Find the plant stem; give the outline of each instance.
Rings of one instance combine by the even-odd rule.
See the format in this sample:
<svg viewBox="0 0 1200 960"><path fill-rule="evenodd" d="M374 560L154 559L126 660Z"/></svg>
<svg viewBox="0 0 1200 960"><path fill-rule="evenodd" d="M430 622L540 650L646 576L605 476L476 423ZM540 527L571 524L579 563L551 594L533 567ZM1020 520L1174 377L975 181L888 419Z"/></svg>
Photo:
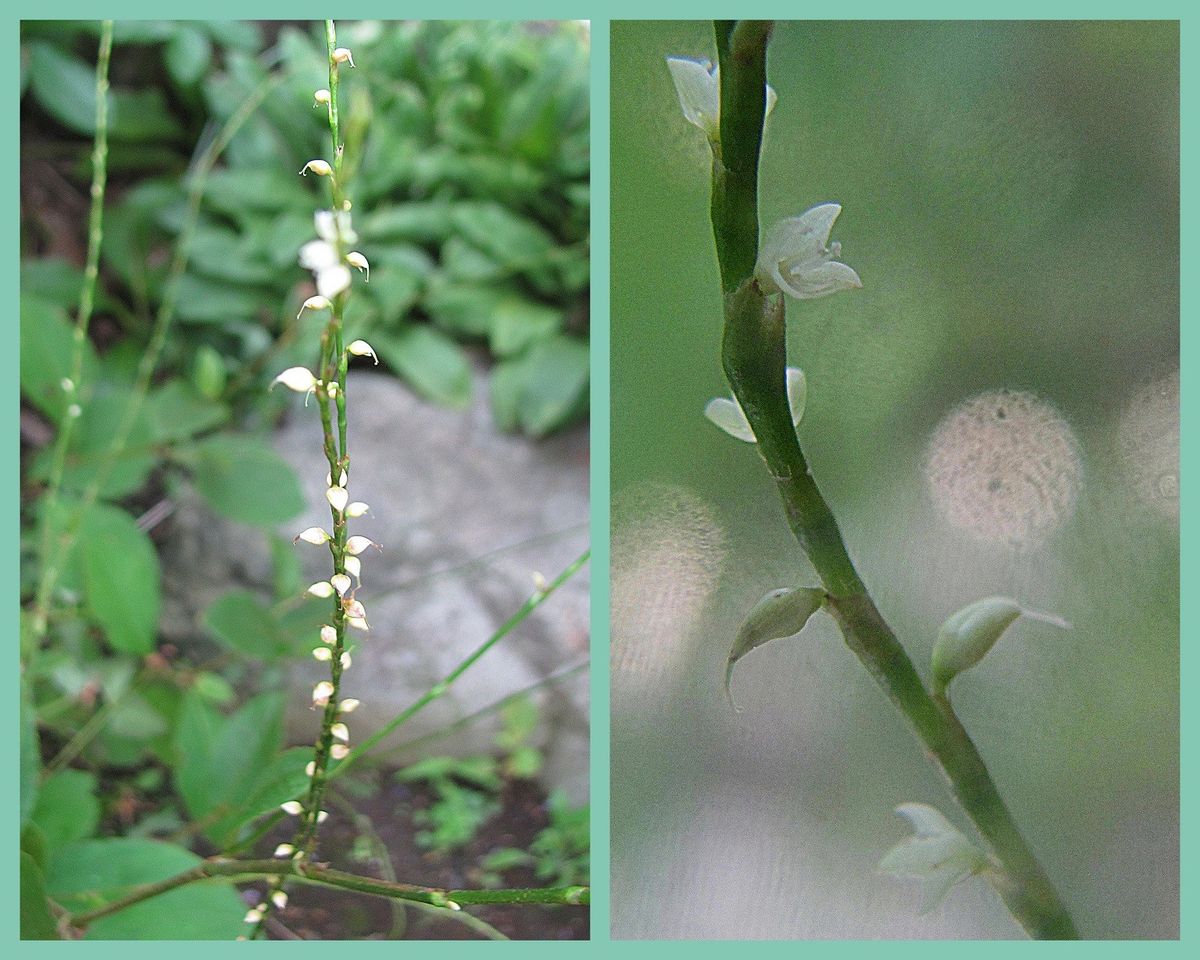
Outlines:
<svg viewBox="0 0 1200 960"><path fill-rule="evenodd" d="M227 860L218 858L204 861L186 871L157 882L137 886L125 895L102 906L71 915L64 921L70 926L83 929L95 921L141 902L198 881L221 879L232 882L265 878L284 878L388 898L417 902L454 910L466 905L503 903L577 905L590 905L590 887L574 886L554 888L521 888L494 890L459 890L436 888L364 877L317 864L285 860Z"/></svg>
<svg viewBox="0 0 1200 960"><path fill-rule="evenodd" d="M851 561L835 519L810 472L792 425L785 388L786 342L782 296L764 296L753 277L757 251L756 183L765 104L765 62L769 27L748 20L731 28L725 21L716 24L721 80L721 159L714 163L713 225L725 293L725 323L722 354L723 368L758 441L757 447L777 485L791 529L827 590L826 604L850 648L908 720L948 782L959 805L975 825L1001 867L993 882L1014 917L1036 939L1076 939L1078 935L1069 913L1017 827L979 753L946 700L932 698L906 652L878 610Z"/></svg>

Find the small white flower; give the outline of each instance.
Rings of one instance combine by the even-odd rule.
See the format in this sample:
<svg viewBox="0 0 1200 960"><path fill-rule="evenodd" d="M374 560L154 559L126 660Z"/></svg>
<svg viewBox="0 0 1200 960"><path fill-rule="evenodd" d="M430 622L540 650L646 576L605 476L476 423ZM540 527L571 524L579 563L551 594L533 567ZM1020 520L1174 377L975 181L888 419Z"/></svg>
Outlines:
<svg viewBox="0 0 1200 960"><path fill-rule="evenodd" d="M893 876L921 879L926 885L920 913L926 913L938 904L954 884L985 869L988 864L987 856L958 830L935 808L919 803L907 803L896 807L896 812L910 821L915 833L892 848L880 861L879 871Z"/></svg>
<svg viewBox="0 0 1200 960"><path fill-rule="evenodd" d="M335 628L329 625L325 625L321 628L320 635L322 642L331 646L335 645L337 640L337 633Z"/></svg>
<svg viewBox="0 0 1200 960"><path fill-rule="evenodd" d="M316 820L317 824L323 824L328 818L329 815L327 810L322 810L318 812Z"/></svg>
<svg viewBox="0 0 1200 960"><path fill-rule="evenodd" d="M365 273L365 279L369 284L369 279L370 269L368 261L362 253L355 251L347 253L345 259L347 263Z"/></svg>
<svg viewBox="0 0 1200 960"><path fill-rule="evenodd" d="M332 658L332 651L329 647L323 646L312 649L312 655L318 662L329 662Z"/></svg>
<svg viewBox="0 0 1200 960"><path fill-rule="evenodd" d="M360 704L360 700L353 698L346 698L339 703L338 712L342 714L348 714L357 709Z"/></svg>
<svg viewBox="0 0 1200 960"><path fill-rule="evenodd" d="M68 416L73 419L76 419L80 417L82 413L81 405L73 403L68 406L67 411Z"/></svg>
<svg viewBox="0 0 1200 960"><path fill-rule="evenodd" d="M333 759L340 760L345 758L350 752L350 748L344 744L339 743L333 745L330 749L330 755Z"/></svg>
<svg viewBox="0 0 1200 960"><path fill-rule="evenodd" d="M331 308L331 302L324 296L317 295L308 298L302 303L301 308L297 315L298 320L306 309L311 310L325 310Z"/></svg>
<svg viewBox="0 0 1200 960"><path fill-rule="evenodd" d="M305 592L307 596L324 599L332 596L334 592L334 586L328 581L320 581L309 586Z"/></svg>
<svg viewBox="0 0 1200 960"><path fill-rule="evenodd" d="M272 384L281 383L289 389L299 393L308 393L313 391L319 381L307 368L298 366L286 369L275 378Z"/></svg>
<svg viewBox="0 0 1200 960"><path fill-rule="evenodd" d="M331 381L326 385L325 390L326 396L331 399L334 399L337 395L339 387L337 381Z"/></svg>
<svg viewBox="0 0 1200 960"><path fill-rule="evenodd" d="M344 486L332 486L327 489L326 495L327 500L334 509L339 512L343 511L347 504L348 500L348 493Z"/></svg>
<svg viewBox="0 0 1200 960"><path fill-rule="evenodd" d="M356 242L358 237L352 226L351 214L347 211L317 211L314 215L314 227L319 238L330 244L350 245Z"/></svg>
<svg viewBox="0 0 1200 960"><path fill-rule="evenodd" d="M347 573L356 578L361 586L361 561L356 556L348 556L344 558L344 566Z"/></svg>
<svg viewBox="0 0 1200 960"><path fill-rule="evenodd" d="M331 103L331 94L329 90L321 88L315 91L314 94L314 106L322 104L327 105Z"/></svg>
<svg viewBox="0 0 1200 960"><path fill-rule="evenodd" d="M704 131L711 141L719 140L720 114L720 94L719 67L709 61L677 57L668 57L667 62L685 118L691 123ZM777 93L767 84L765 116L771 113L777 100Z"/></svg>
<svg viewBox="0 0 1200 960"><path fill-rule="evenodd" d="M705 416L718 427L735 438L750 443L756 443L756 438L739 403L734 396L729 398L714 398L705 407ZM806 403L806 379L804 374L799 368L790 367L786 368L786 387L793 425L798 425L802 419Z"/></svg>
<svg viewBox="0 0 1200 960"><path fill-rule="evenodd" d="M351 51L346 48L339 47L334 50L332 56L335 63L348 63L351 68L355 66L353 61Z"/></svg>
<svg viewBox="0 0 1200 960"><path fill-rule="evenodd" d="M293 543L299 540L303 540L308 543L316 545L321 545L329 541L331 538L321 527L310 527L303 531L294 538Z"/></svg>
<svg viewBox="0 0 1200 960"><path fill-rule="evenodd" d="M344 742L348 742L350 738L347 724L338 722L332 725L330 729L331 735L338 740Z"/></svg>
<svg viewBox="0 0 1200 960"><path fill-rule="evenodd" d="M289 898L286 892L280 890L276 890L271 893L270 897L271 901L277 909L282 910L286 908Z"/></svg>
<svg viewBox="0 0 1200 960"><path fill-rule="evenodd" d="M352 599L344 602L344 607L347 617L353 619L366 619L365 609L360 601Z"/></svg>
<svg viewBox="0 0 1200 960"><path fill-rule="evenodd" d="M348 476L345 470L343 470L340 475L338 486L346 487L348 482ZM327 473L325 480L326 487L334 486L331 480L331 475Z"/></svg>
<svg viewBox="0 0 1200 960"><path fill-rule="evenodd" d="M281 843L276 848L273 855L280 858L290 856L295 850L294 845L287 843Z"/></svg>
<svg viewBox="0 0 1200 960"><path fill-rule="evenodd" d="M361 536L351 536L346 543L346 550L350 555L355 556L360 554L370 547L373 546L379 549L379 545L367 537Z"/></svg>
<svg viewBox="0 0 1200 960"><path fill-rule="evenodd" d="M68 377L65 377L60 380L60 387L64 393L69 393L74 391L75 385L72 379Z"/></svg>
<svg viewBox="0 0 1200 960"><path fill-rule="evenodd" d="M352 583L350 577L344 574L336 574L331 577L330 582L337 592L339 596L344 596L351 587Z"/></svg>
<svg viewBox="0 0 1200 960"><path fill-rule="evenodd" d="M298 801L293 800L281 804L281 809L289 815L294 816L299 815L303 810L302 804Z"/></svg>
<svg viewBox="0 0 1200 960"><path fill-rule="evenodd" d="M310 778L314 776L316 766L314 761L309 761L306 765L305 770L306 776Z"/></svg>
<svg viewBox="0 0 1200 960"><path fill-rule="evenodd" d="M300 172L300 175L306 175L310 171L319 176L331 176L333 171L329 163L322 159L314 159L307 162Z"/></svg>
<svg viewBox="0 0 1200 960"><path fill-rule="evenodd" d="M546 591L548 584L544 575L539 571L532 571L531 578L535 591L540 594Z"/></svg>
<svg viewBox="0 0 1200 960"><path fill-rule="evenodd" d="M369 632L369 626L365 618L361 617L347 617L347 624L354 629L364 632Z"/></svg>
<svg viewBox="0 0 1200 960"><path fill-rule="evenodd" d="M798 299L814 299L844 290L862 287L861 279L853 269L836 259L842 250L839 243L828 243L831 229L841 210L840 204L826 203L812 208L799 216L781 220L768 232L761 246L754 275L765 293L784 292Z"/></svg>
<svg viewBox="0 0 1200 960"><path fill-rule="evenodd" d="M312 701L314 706L326 706L335 691L332 683L328 681L321 681L314 686L312 693Z"/></svg>
<svg viewBox="0 0 1200 960"><path fill-rule="evenodd" d="M351 655L348 651L344 651L340 658L340 665L343 670L347 670L351 667L352 663Z"/></svg>
<svg viewBox="0 0 1200 960"><path fill-rule="evenodd" d="M376 365L378 365L378 358L374 350L369 343L363 340L359 339L350 343L346 349L349 354L356 356L370 356Z"/></svg>
<svg viewBox="0 0 1200 960"><path fill-rule="evenodd" d="M370 507L364 502L356 501L350 503L343 512L347 518L358 518L366 514Z"/></svg>
<svg viewBox="0 0 1200 960"><path fill-rule="evenodd" d="M263 919L264 913L264 908L260 905L253 908L248 911L243 918L243 922L247 924L252 924L257 923Z"/></svg>

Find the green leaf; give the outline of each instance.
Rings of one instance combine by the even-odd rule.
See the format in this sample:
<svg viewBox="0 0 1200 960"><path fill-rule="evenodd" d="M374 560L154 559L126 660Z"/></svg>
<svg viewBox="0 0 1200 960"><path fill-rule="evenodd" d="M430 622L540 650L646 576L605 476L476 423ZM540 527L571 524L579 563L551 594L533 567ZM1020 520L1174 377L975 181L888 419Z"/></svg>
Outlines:
<svg viewBox="0 0 1200 960"><path fill-rule="evenodd" d="M266 304L265 295L243 287L234 286L226 282L200 277L192 273L186 273L179 279L177 315L180 320L200 324L218 324L228 321L256 317Z"/></svg>
<svg viewBox="0 0 1200 960"><path fill-rule="evenodd" d="M37 728L36 714L25 679L22 677L20 688L19 755L20 773L20 822L22 827L26 826L35 807L38 795L41 770L40 747Z"/></svg>
<svg viewBox="0 0 1200 960"><path fill-rule="evenodd" d="M149 538L123 510L103 504L94 504L83 520L79 548L82 561L87 609L94 620L103 628L107 640L113 648L127 653L144 654L154 649L157 622L160 606L160 573L157 555Z"/></svg>
<svg viewBox="0 0 1200 960"><path fill-rule="evenodd" d="M453 223L466 239L500 263L514 269L527 269L541 262L554 247L554 240L542 227L497 204L484 202L456 204L452 211Z"/></svg>
<svg viewBox="0 0 1200 960"><path fill-rule="evenodd" d="M442 242L454 231L450 205L441 202L431 201L427 202L413 202L382 209L368 214L357 227L364 238L378 242L395 241L408 241L422 243Z"/></svg>
<svg viewBox="0 0 1200 960"><path fill-rule="evenodd" d="M126 416L130 395L123 382L102 381L89 401L85 402L71 445L71 454L63 478L63 489L81 492L91 484L100 473L113 438ZM151 448L153 436L148 413L143 405L135 416L122 452L113 462L99 490L100 496L111 499L122 497L139 489L159 460ZM49 466L48 460L40 459L35 465L35 472L39 475Z"/></svg>
<svg viewBox="0 0 1200 960"><path fill-rule="evenodd" d="M372 334L372 344L381 358L419 393L433 401L457 408L465 407L470 401L472 390L472 380L469 362L459 346L445 335L426 325L407 327L397 334L380 330Z"/></svg>
<svg viewBox="0 0 1200 960"><path fill-rule="evenodd" d="M112 838L85 841L65 847L54 857L47 873L47 887L51 895L70 911L76 912L111 902L138 885L164 880L187 870L201 862L200 857L177 845L139 838ZM96 921L87 929L86 940L232 940L244 931L243 917L245 908L233 887L227 884L193 883L154 897Z"/></svg>
<svg viewBox="0 0 1200 960"><path fill-rule="evenodd" d="M28 45L30 56L29 70L31 91L39 103L54 119L73 132L89 135L95 133L95 71L78 60L45 43L33 42Z"/></svg>
<svg viewBox="0 0 1200 960"><path fill-rule="evenodd" d="M193 86L201 79L211 62L212 49L210 41L206 34L188 25L180 24L166 46L165 53L165 63L168 71L177 84L185 88Z"/></svg>
<svg viewBox="0 0 1200 960"><path fill-rule="evenodd" d="M61 939L49 908L42 869L28 853L20 852L20 940L50 940Z"/></svg>
<svg viewBox="0 0 1200 960"><path fill-rule="evenodd" d="M270 527L295 517L306 505L294 470L264 442L253 437L237 435L218 435L199 442L189 452L193 460L193 478L197 489L215 511L238 522Z"/></svg>
<svg viewBox="0 0 1200 960"><path fill-rule="evenodd" d="M204 624L221 642L243 655L258 659L271 660L289 653L289 638L280 635L277 622L269 607L248 591L234 590L223 595L211 604L204 613Z"/></svg>
<svg viewBox="0 0 1200 960"><path fill-rule="evenodd" d="M90 837L98 825L101 809L95 795L97 782L94 774L74 769L65 769L44 780L31 820L42 832L47 850L51 852L70 843Z"/></svg>
<svg viewBox="0 0 1200 960"><path fill-rule="evenodd" d="M69 315L78 308L84 280L83 270L73 264L57 258L22 259L20 281L22 298L33 297L57 306ZM96 287L96 310L108 307L109 301L102 288Z"/></svg>
<svg viewBox="0 0 1200 960"><path fill-rule="evenodd" d="M148 419L155 439L161 442L167 442L184 439L222 424L228 419L230 411L226 404L214 402L199 395L182 379L174 379L150 392L145 402Z"/></svg>
<svg viewBox="0 0 1200 960"><path fill-rule="evenodd" d="M74 341L73 326L62 308L48 301L24 293L20 300L20 344L19 371L21 391L28 401L57 423L66 407L61 381L71 373L71 359ZM90 342L85 340L83 347L83 379L85 384L94 384L99 364Z"/></svg>
<svg viewBox="0 0 1200 960"><path fill-rule="evenodd" d="M586 342L561 334L556 334L535 344L527 354L499 365L493 372L491 394L494 416L501 429L513 429L518 426L532 437L543 436L564 425L587 410L589 375L589 352Z"/></svg>
<svg viewBox="0 0 1200 960"><path fill-rule="evenodd" d="M219 848L225 848L236 842L244 826L263 815L276 812L282 803L302 796L308 788L309 779L304 769L313 756L312 747L295 747L278 754L264 769L255 788L233 813L216 821L205 829L206 834Z"/></svg>
<svg viewBox="0 0 1200 960"><path fill-rule="evenodd" d="M493 353L499 357L510 357L523 352L536 342L547 338L561 329L563 318L562 310L514 297L506 300L497 305L490 333L490 345Z"/></svg>
<svg viewBox="0 0 1200 960"><path fill-rule="evenodd" d="M774 640L792 636L800 632L811 617L824 603L824 592L814 588L780 588L770 592L760 599L749 612L738 631L728 657L725 676L725 692L730 697L730 685L733 669L736 663L754 649Z"/></svg>

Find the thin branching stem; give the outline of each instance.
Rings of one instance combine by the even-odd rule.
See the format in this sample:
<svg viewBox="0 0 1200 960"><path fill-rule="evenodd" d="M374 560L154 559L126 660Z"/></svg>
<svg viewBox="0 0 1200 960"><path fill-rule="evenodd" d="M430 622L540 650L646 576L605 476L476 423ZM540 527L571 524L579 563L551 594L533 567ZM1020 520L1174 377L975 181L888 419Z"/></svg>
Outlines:
<svg viewBox="0 0 1200 960"><path fill-rule="evenodd" d="M979 831L1000 867L988 874L1014 917L1034 938L1075 940L1078 936L1073 920L1016 824L975 745L947 702L932 697L900 642L875 605L849 555L835 519L812 476L796 436L785 390L786 342L782 296L763 294L753 275L758 254L757 181L765 103L766 48L771 25L756 21L718 21L715 26L720 66L721 102L721 147L714 164L712 221L726 301L722 356L724 371L758 441L757 446L779 491L789 525L827 590L826 604L850 648L909 721L936 766L946 776L957 802Z"/></svg>

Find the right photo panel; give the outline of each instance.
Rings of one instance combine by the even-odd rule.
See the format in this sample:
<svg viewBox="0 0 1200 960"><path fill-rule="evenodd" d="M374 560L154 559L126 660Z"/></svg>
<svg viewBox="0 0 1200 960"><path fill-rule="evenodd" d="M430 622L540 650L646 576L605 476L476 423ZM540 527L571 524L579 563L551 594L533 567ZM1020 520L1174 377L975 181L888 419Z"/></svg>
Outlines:
<svg viewBox="0 0 1200 960"><path fill-rule="evenodd" d="M1179 22L614 21L611 30L611 935L616 939L1174 939L1179 937Z"/></svg>

